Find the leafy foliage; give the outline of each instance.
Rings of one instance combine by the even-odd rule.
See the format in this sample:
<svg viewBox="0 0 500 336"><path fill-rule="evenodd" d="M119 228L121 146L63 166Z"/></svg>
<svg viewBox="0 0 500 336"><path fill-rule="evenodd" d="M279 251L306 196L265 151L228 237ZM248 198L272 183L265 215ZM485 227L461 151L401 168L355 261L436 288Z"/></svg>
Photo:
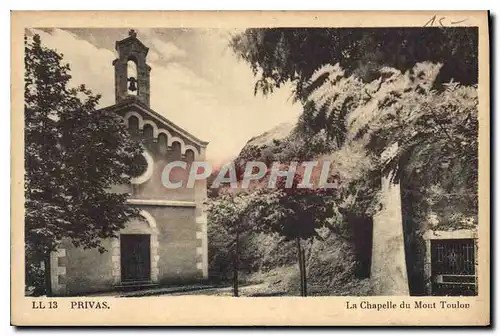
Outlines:
<svg viewBox="0 0 500 336"><path fill-rule="evenodd" d="M442 195L470 195L462 205L465 213L474 212L477 192L477 93L474 85L477 81L477 28L394 28L354 29L279 28L263 29L249 29L232 39L231 45L236 54L249 63L257 78L256 89L268 94L288 81L295 82L295 98L303 103L304 110L296 129L297 133L276 146L270 146L260 152L282 153L280 157L297 158L325 157L338 167L331 175L341 175L339 191L345 191L340 198L360 207L351 207L354 212L372 212L375 202L360 202L357 196L375 188L381 172L397 171L393 178L398 179L404 176L425 188L444 184ZM349 153L367 169L351 175L345 163L349 158L341 153ZM382 162L379 158L381 154L397 143L397 149ZM321 139L322 146L310 146L310 139ZM460 182L453 191L449 182L453 179ZM373 191L369 197L375 199Z"/></svg>
<svg viewBox="0 0 500 336"><path fill-rule="evenodd" d="M325 225L327 220L335 216L333 203L335 202L335 192L329 189L289 188L278 188L274 190L258 189L252 195L252 206L250 215L254 223L258 223L260 231L271 233L277 233L282 236L287 240L292 240L298 237L304 239L308 239L314 237L319 237L317 230Z"/></svg>
<svg viewBox="0 0 500 336"><path fill-rule="evenodd" d="M477 224L477 166L478 162L477 79L477 28L332 29L280 28L262 29L247 29L231 41L232 50L250 65L256 77L255 93L269 94L290 80L295 86L294 96L303 106L303 112L294 133L285 139L267 146L246 148L242 154L245 159L254 158L289 160L316 158L332 162L331 177L338 185L333 204L334 213L342 215L373 215L377 210L378 194L381 176L390 173L393 179L402 183L404 208L406 220L415 224L409 238L428 228L470 227ZM275 207L262 216L280 228L278 223L289 214L289 210L276 211L284 194L269 194L261 205ZM337 229L344 220L335 220Z"/></svg>
<svg viewBox="0 0 500 336"><path fill-rule="evenodd" d="M344 129L344 141L338 141L339 148L331 153L330 158L340 166L345 166L336 172L345 177L340 180L348 183L355 182L357 188L367 184L359 184L363 178L368 183L367 175L377 178L376 170L385 174L390 171L396 172L394 178L399 180L402 175L416 184L431 191L442 188L443 194L461 195L462 200L468 199L459 206L464 213L473 213L477 205L477 105L477 92L473 86L464 86L454 82L446 83L446 90L439 91L432 89L442 65L424 62L403 73L395 69L387 68L381 69L381 77L369 83L364 84L352 74L349 78L340 77L343 73L338 64L334 67L327 65L322 70L318 70L309 85L314 87L308 98L301 121L303 129L320 132L331 133L330 137L334 136L339 130ZM352 169L360 164L352 164L347 168L345 162L361 160L363 167L372 167L352 175ZM349 108L345 113L339 114L337 106L344 106L346 100L350 102ZM315 130L308 126L316 122L321 125ZM330 125L331 121L337 125L333 130ZM347 151L350 155L338 156ZM308 111L307 106L315 107Z"/></svg>
<svg viewBox="0 0 500 336"><path fill-rule="evenodd" d="M62 63L64 56L43 46L39 36L35 35L32 39L25 38L25 170L25 228L26 256L32 259L26 262L38 264L64 239L68 239L77 247L105 249L101 246L102 240L115 235L130 218L138 215L137 211L126 204L127 194L111 193L110 188L115 185L129 183L130 178L138 175L144 170L144 162L136 160L142 153L141 145L131 140L123 123L117 115L103 111L95 111L100 95L95 95L83 85L73 88L68 88L70 65Z"/></svg>
<svg viewBox="0 0 500 336"><path fill-rule="evenodd" d="M466 85L477 83L477 56L478 34L477 28L454 28L450 27L418 28L400 28L253 28L233 37L230 45L239 57L248 62L257 78L254 92L260 91L267 95L291 80L295 85L295 95L298 100L306 99L308 95L304 88L317 69L327 64L339 64L346 71L345 77L355 74L367 83L379 77L378 70L384 67L391 67L403 72L413 67L417 63L427 61L444 64L437 84L445 83L453 79Z"/></svg>

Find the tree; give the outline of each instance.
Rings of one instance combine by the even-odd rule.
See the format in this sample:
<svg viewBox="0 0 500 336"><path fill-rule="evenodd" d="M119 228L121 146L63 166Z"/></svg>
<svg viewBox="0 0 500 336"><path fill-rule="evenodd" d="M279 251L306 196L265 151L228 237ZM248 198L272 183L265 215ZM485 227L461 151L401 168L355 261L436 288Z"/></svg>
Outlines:
<svg viewBox="0 0 500 336"><path fill-rule="evenodd" d="M209 201L208 210L208 219L210 223L217 223L227 234L232 239L228 242L224 242L225 247L229 248L229 253L231 261L233 275L232 279L233 287L233 296L239 297L239 282L238 278L240 258L240 236L251 229L248 224L248 220L247 215L249 208L247 203L249 199L245 193L232 193L229 191L225 191Z"/></svg>
<svg viewBox="0 0 500 336"><path fill-rule="evenodd" d="M393 178L398 181L402 175L427 187L444 183L448 185L447 190L451 192L451 180L445 183L451 173L455 192L462 191L465 202L460 208L467 213L473 213L477 205L477 136L478 129L477 112L478 102L476 88L472 86L464 86L454 82L444 84L445 89L441 91L433 90L434 84L443 65L426 62L417 64L405 73L393 68L381 68L381 77L369 83L362 83L354 74L346 78L343 71L338 64L334 66L326 65L315 72L307 88L313 87L305 103L304 113L299 123L300 128L314 132L325 131L329 136L337 139L338 149L364 146L367 155L374 153L369 159L383 173L394 172ZM397 142L397 149L388 160L382 162L379 158L384 151Z"/></svg>
<svg viewBox="0 0 500 336"><path fill-rule="evenodd" d="M460 228L474 226L477 221L477 92L473 86L463 86L453 82L446 83L443 91L432 90L442 65L426 62L417 64L405 73L393 68L381 68L381 77L365 84L354 74L347 77L339 65L325 65L315 72L305 88L310 91L305 103L304 111L297 129L305 131L307 137L316 132L322 132L338 145L330 155L325 155L333 164L333 171L339 183L339 198L344 200L339 212L345 215L356 213L370 216L375 214L381 190L380 177L389 175L394 183L403 181L403 204L407 220L417 223L433 222L447 228L454 227ZM413 273L421 271L414 267L418 262L412 249L407 249L407 264ZM401 244L415 245L416 233L408 230L406 237L401 236ZM396 148L387 159L381 159L390 148ZM419 224L414 231L425 231L425 225Z"/></svg>
<svg viewBox="0 0 500 336"><path fill-rule="evenodd" d="M266 176L250 185L248 189L240 190L231 190L221 193L209 203L209 222L218 224L225 228L232 239L227 245L232 247L233 283L234 293L237 297L237 279L240 237L242 233L252 232L256 233L277 234L286 241L294 241L297 249L297 261L300 273L301 296L307 296L306 254L303 244L312 245L314 239L322 239L318 230L323 227L332 227L336 224L335 220L339 218L336 213L336 200L337 190L324 188L298 188L297 185L304 179L299 171L295 176L291 188L286 187L286 179L278 177L275 188L267 188L270 175L269 170ZM270 146L264 145L260 147L248 146L243 150L235 161L237 179L241 180L246 162L256 160L273 162L282 159L293 157L305 157L309 153L302 148L324 148L320 137L307 140L312 146L302 146L300 143L303 139L292 137L282 141L276 141ZM288 166L282 166L281 170L287 170ZM296 139L299 143L294 143Z"/></svg>
<svg viewBox="0 0 500 336"><path fill-rule="evenodd" d="M388 146L404 138L405 143L385 168L385 172L397 167L400 159L410 158L408 150L416 148L414 142L418 139L430 139L434 136L446 136L448 144L463 142L468 143L466 153L472 155L470 162L475 162L477 147L477 121L474 114L477 109L477 96L474 86L477 82L477 49L478 33L476 28L436 27L432 28L263 28L249 29L233 37L230 44L237 56L247 62L256 76L255 92L268 94L290 80L295 84L294 98L302 103L303 109L297 128L305 139L314 137L323 132L327 143L333 141L338 150L347 138L366 141L365 147L378 156ZM462 129L454 140L450 130L442 131L452 125ZM312 156L326 154L325 150L308 153ZM418 113L418 103L422 99L427 100ZM459 146L455 144L453 150L448 149L444 152L455 153ZM439 107L439 113L430 108L434 103ZM468 125L457 125L460 119ZM411 124L407 124L405 118L411 118ZM424 127L428 121L432 127ZM368 138L363 136L368 133L372 135ZM441 165L428 165L433 168Z"/></svg>
<svg viewBox="0 0 500 336"><path fill-rule="evenodd" d="M424 28L397 27L399 28L256 28L248 29L232 38L230 45L237 55L249 64L257 78L254 92L262 91L266 95L290 80L295 86L295 98L299 100L307 97L304 87L317 69L327 64L339 64L346 72L346 77L354 73L367 83L379 77L378 70L383 67L391 67L404 72L414 67L416 63L427 61L444 64L436 84L446 83L452 78L465 85L477 84L478 68L477 64L478 32L477 28L442 27Z"/></svg>
<svg viewBox="0 0 500 336"><path fill-rule="evenodd" d="M138 215L138 211L125 203L129 194L109 192L112 186L129 183L131 177L138 176L146 166L141 158L141 145L131 140L121 119L113 113L95 110L100 97L94 94L83 85L73 88L69 88L70 64L63 64L63 55L43 46L39 36L35 35L31 38L25 37L25 221L26 286L35 286L35 294L50 294L50 253L56 249L63 239L68 239L77 247L98 248L101 253L105 251L101 244L104 239L115 236L128 220ZM42 283L41 276L45 277L45 288L40 288ZM39 266L43 260L44 269Z"/></svg>
<svg viewBox="0 0 500 336"><path fill-rule="evenodd" d="M250 213L250 217L252 221L261 232L270 233L277 233L287 241L295 241L297 250L297 260L299 268L301 283L301 296L307 296L306 254L303 245L303 241L311 245L314 239L322 239L318 231L321 228L327 226L330 220L335 217L335 191L330 189L302 189L295 187L286 189L282 181L276 190L270 190L260 189L251 194L252 200L250 203L251 208Z"/></svg>
<svg viewBox="0 0 500 336"><path fill-rule="evenodd" d="M237 54L249 64L257 77L255 90L268 94L290 80L295 84L294 98L302 103L304 110L297 127L302 137L307 138L320 134L336 144L328 155L322 150L315 155L328 157L334 161L334 174L339 175L339 213L374 214L381 175L390 174L393 183L403 179L407 192L413 192L412 202L416 205L412 211L422 217L428 216L430 207L454 199L454 210L440 218L452 215L453 219L444 222L474 223L477 215L477 94L474 85L477 81L477 30L463 28L403 29L250 29L232 39L231 45ZM381 154L396 143L397 148L388 159L381 160ZM353 169L353 165L345 165L342 161L359 161L363 169ZM463 213L457 218L457 210Z"/></svg>
<svg viewBox="0 0 500 336"><path fill-rule="evenodd" d="M287 241L295 242L301 282L301 295L307 295L306 253L307 245L311 249L315 240L324 240L319 233L322 228L327 228L340 238L344 238L346 233L343 215L355 209L354 203L367 204L371 202L372 191L368 183L361 181L361 176L372 182L374 177L363 175L372 173L375 168L358 147L339 150L339 146L324 129L316 130L309 127L303 122L299 122L289 135L279 139L273 139L264 144L254 145L251 139L235 160L235 164L239 171L244 171L246 162L259 161L266 163L268 167L268 174L249 188L248 197L253 199L247 202L250 208L248 214L254 230L270 234L277 234ZM323 164L332 163L329 182L338 182L335 188L297 188L298 183L302 181L304 170L298 168L291 188L285 188L285 179L279 178L274 189L267 188L269 180L269 167L275 162L289 163L294 161L299 163L313 160L317 161L318 165L311 174L311 183L318 185L319 172ZM287 170L288 166L284 164L280 169ZM351 160L358 156L359 160ZM352 164L346 168L346 163Z"/></svg>

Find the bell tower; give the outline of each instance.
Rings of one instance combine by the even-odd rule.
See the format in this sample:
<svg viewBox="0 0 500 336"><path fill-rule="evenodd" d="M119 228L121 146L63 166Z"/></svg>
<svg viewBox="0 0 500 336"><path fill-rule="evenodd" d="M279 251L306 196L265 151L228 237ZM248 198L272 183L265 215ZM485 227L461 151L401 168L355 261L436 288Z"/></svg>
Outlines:
<svg viewBox="0 0 500 336"><path fill-rule="evenodd" d="M149 49L138 39L136 31L132 29L129 32L129 36L122 40L116 42L115 47L119 57L112 62L115 69L115 98L117 103L127 99L138 99L149 107L150 103L150 72L151 68L146 62L146 58Z"/></svg>

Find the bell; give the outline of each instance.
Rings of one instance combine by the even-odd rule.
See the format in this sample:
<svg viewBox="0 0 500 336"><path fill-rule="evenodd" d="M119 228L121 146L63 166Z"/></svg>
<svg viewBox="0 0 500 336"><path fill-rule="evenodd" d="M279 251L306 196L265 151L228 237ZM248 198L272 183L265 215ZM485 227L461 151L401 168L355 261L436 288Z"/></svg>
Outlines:
<svg viewBox="0 0 500 336"><path fill-rule="evenodd" d="M128 78L129 83L130 81L129 87L128 89L133 92L136 91L137 91L137 83L136 85L137 81L136 78L132 77Z"/></svg>

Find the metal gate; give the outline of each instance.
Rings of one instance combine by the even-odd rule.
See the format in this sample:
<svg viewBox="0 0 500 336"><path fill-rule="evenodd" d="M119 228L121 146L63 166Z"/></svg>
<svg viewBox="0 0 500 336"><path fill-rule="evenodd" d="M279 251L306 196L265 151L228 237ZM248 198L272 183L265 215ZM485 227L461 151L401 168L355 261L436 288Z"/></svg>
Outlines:
<svg viewBox="0 0 500 336"><path fill-rule="evenodd" d="M439 296L472 296L477 295L476 284L475 249L475 244L473 239L446 239L444 240L435 240L431 241L431 261L432 283L432 295Z"/></svg>

